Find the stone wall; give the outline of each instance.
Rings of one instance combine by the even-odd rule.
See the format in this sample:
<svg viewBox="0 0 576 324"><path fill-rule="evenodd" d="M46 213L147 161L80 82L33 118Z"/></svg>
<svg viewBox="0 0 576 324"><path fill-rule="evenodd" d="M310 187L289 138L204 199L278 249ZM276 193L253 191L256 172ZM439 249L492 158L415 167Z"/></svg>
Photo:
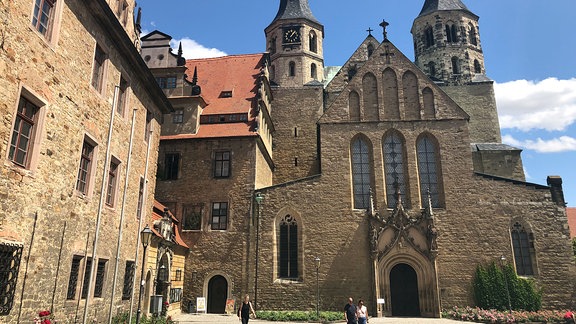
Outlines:
<svg viewBox="0 0 576 324"><path fill-rule="evenodd" d="M0 169L0 199L3 207L0 213L0 242L14 242L24 246L14 298L14 304L8 316L0 316L0 321L14 322L18 319L29 322L42 310L52 310L58 320L82 319L85 300L80 298L84 269L81 263L74 299L66 299L73 256L92 257L93 242L98 232L97 259L106 261L102 298L90 298L88 318L102 320L108 317L110 307L119 229L123 229L113 313L129 308L129 301L121 300L125 261L135 261L139 222L136 216L140 177L144 176L147 158L147 144L144 138L147 110L157 117L169 106L160 107L143 84L149 76L128 67L132 64L119 45L108 38L111 29L95 18L93 11L82 1L57 1L56 36L48 40L31 27L32 1L19 0L3 3L2 7L9 12L8 25L1 26L2 44L0 55L0 107L3 118L0 127L0 155L5 160ZM41 106L33 149L34 160L29 168L23 168L8 160L9 144L20 94ZM123 73L131 82L127 112L124 116L115 113L110 153L120 164L117 180L116 199L112 207L101 202L101 192L114 87ZM87 195L80 194L75 190L82 145L86 134L98 145L93 161L90 190ZM96 43L100 44L108 54L104 89L101 94L91 86L92 65ZM122 208L133 109L137 109L131 166L124 208ZM144 218L151 210L154 195L155 163L150 163L144 209ZM155 161L159 137L159 123L153 119L149 161ZM95 228L99 209L101 213L99 231ZM121 226L120 221L122 213L125 217Z"/></svg>

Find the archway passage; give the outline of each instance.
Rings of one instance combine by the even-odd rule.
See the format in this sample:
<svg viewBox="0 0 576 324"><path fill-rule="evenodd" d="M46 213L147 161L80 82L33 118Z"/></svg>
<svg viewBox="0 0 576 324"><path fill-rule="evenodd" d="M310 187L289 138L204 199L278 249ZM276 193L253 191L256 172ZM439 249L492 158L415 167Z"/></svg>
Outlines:
<svg viewBox="0 0 576 324"><path fill-rule="evenodd" d="M392 316L421 316L420 310L418 290L418 279L415 270L410 266L406 264L398 264L393 267L390 273L391 305Z"/></svg>
<svg viewBox="0 0 576 324"><path fill-rule="evenodd" d="M221 314L225 313L226 299L227 298L228 284L225 278L218 275L211 278L208 284L208 292L207 313L216 313Z"/></svg>

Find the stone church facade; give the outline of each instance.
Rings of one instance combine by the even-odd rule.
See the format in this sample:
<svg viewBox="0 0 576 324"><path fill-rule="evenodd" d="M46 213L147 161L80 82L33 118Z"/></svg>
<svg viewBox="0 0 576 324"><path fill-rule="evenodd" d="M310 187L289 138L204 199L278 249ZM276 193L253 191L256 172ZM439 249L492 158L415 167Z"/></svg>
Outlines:
<svg viewBox="0 0 576 324"><path fill-rule="evenodd" d="M519 275L534 279L543 292L544 308L573 308L575 273L560 177L549 177L547 185L525 182L519 149L502 144L492 83L485 69L477 16L460 1L426 0L412 30L416 51L415 62L408 58L388 39L384 20L382 41L369 34L332 78L324 79L323 49L324 27L312 14L307 0L280 0L279 12L265 30L268 53L260 55L240 55L214 59L187 60L169 50L169 36L156 31L143 39L143 56L156 77L176 76L173 89L165 91L173 104L181 103L181 113L165 114L158 162L164 179L158 181L156 198L171 209L183 225L182 237L192 252L186 262L183 300L191 312L198 297L208 298L208 312L222 313L227 299L237 299L249 292L258 310L315 309L317 292L322 310L341 310L349 296L364 299L374 315L439 317L442 307L473 305L471 286L476 266L505 259L514 266ZM161 55L172 60L165 66L153 61ZM239 70L240 62L251 63L253 70ZM232 99L238 95L250 104L242 106Z"/></svg>

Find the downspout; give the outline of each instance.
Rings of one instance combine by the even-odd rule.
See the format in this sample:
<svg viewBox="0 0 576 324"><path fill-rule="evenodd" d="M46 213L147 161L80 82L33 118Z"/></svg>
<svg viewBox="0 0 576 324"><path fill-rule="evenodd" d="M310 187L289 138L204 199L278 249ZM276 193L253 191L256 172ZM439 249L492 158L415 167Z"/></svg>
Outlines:
<svg viewBox="0 0 576 324"><path fill-rule="evenodd" d="M56 273L54 281L54 286L52 294L52 299L50 308L50 312L53 313L54 311L54 304L56 293L58 279L61 266L61 259L64 242L67 224L67 221L64 221L64 225L63 227L61 240L60 247L58 255L58 259Z"/></svg>
<svg viewBox="0 0 576 324"><path fill-rule="evenodd" d="M86 299L83 317L83 324L86 324L88 315L88 311L93 287L92 283L94 275L95 266L97 262L97 250L99 235L102 212L104 202L105 192L107 182L106 180L109 170L110 150L114 119L119 87L115 86L113 101L111 108L109 128L106 150L105 163L102 178L99 205L97 215L95 232L91 265Z"/></svg>
<svg viewBox="0 0 576 324"><path fill-rule="evenodd" d="M112 293L109 312L109 316L108 323L111 324L112 322L112 317L114 301L116 289L121 248L123 229L123 222L125 211L126 199L129 181L130 170L132 153L135 122L136 113L137 109L133 109L132 123L131 130L128 155L125 176L124 190L123 192L121 212L120 216L118 237L116 259L114 271L113 281L112 288Z"/></svg>
<svg viewBox="0 0 576 324"><path fill-rule="evenodd" d="M138 267L139 247L141 243L141 237L140 233L142 229L143 218L145 217L146 211L145 205L146 207L147 182L149 163L150 148L152 140L153 128L153 124L151 124L147 149L146 158L144 177L144 185L143 192L142 205L138 228L136 247L135 262L135 274ZM132 318L134 298L134 289L136 281L136 275L135 275L133 281L132 297L131 298L129 316L129 324L133 323L132 322ZM140 284L144 286L144 278L140 278ZM140 266L144 267L144 263ZM139 299L143 296L138 296Z"/></svg>

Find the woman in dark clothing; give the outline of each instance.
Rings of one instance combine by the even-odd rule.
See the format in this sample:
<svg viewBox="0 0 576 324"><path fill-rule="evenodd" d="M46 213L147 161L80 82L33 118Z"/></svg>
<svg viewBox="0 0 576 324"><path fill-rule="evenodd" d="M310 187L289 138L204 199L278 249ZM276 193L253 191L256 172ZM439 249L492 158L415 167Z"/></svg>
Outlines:
<svg viewBox="0 0 576 324"><path fill-rule="evenodd" d="M253 317L256 318L256 314L253 308L252 304L249 300L249 295L245 295L243 303L239 306L238 311L238 317L242 322L242 324L247 324L250 318L250 314L253 314Z"/></svg>

